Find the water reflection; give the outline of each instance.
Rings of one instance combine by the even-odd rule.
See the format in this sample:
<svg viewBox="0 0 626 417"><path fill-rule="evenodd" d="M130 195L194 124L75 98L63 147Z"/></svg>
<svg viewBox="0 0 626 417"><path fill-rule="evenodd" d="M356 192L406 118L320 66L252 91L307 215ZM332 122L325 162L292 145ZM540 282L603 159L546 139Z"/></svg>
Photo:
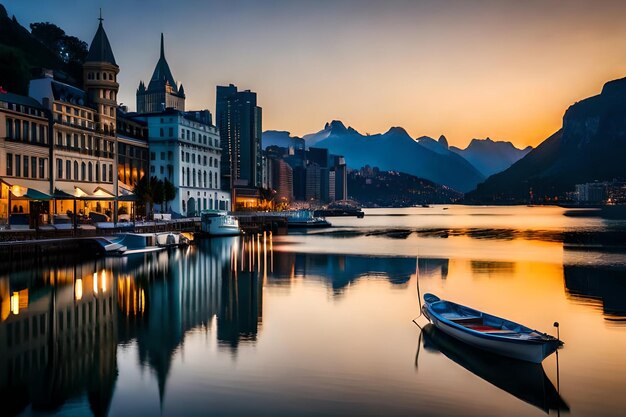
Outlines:
<svg viewBox="0 0 626 417"><path fill-rule="evenodd" d="M564 275L565 285L570 296L592 304L599 304L607 319L626 323L626 282L625 278L626 272L625 268L572 265L564 267Z"/></svg>
<svg viewBox="0 0 626 417"><path fill-rule="evenodd" d="M541 364L525 362L488 353L465 344L447 335L436 328L432 324L428 324L421 329L420 337L423 341L424 349L432 353L442 353L447 357L472 373L497 387L522 400L548 413L550 410L569 411L569 407L561 397L554 385L547 376ZM419 354L422 347L420 343L415 360L415 367L419 367Z"/></svg>

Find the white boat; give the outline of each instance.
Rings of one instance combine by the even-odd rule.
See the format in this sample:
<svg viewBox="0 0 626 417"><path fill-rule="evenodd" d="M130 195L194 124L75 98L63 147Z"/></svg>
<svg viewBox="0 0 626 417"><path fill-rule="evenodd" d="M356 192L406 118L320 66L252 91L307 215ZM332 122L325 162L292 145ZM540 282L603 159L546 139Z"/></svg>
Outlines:
<svg viewBox="0 0 626 417"><path fill-rule="evenodd" d="M241 230L239 226L239 221L234 216L230 215L225 211L213 210L205 210L201 212L201 228L202 234L210 236L233 236L241 234Z"/></svg>
<svg viewBox="0 0 626 417"><path fill-rule="evenodd" d="M540 363L564 344L557 338L514 322L473 309L465 306L441 299L433 294L425 294L422 310L424 314L433 324L437 328L448 335L475 347L504 356L535 363Z"/></svg>
<svg viewBox="0 0 626 417"><path fill-rule="evenodd" d="M157 233L126 233L120 234L113 238L98 238L97 241L103 248L105 254L112 255L123 256L138 253L145 253L158 251L173 247L185 246L189 244L189 239L180 232L161 232Z"/></svg>
<svg viewBox="0 0 626 417"><path fill-rule="evenodd" d="M285 215L287 219L287 224L288 228L318 228L331 227L331 223L322 217L314 216L314 212L311 210L298 210L294 211L279 212Z"/></svg>

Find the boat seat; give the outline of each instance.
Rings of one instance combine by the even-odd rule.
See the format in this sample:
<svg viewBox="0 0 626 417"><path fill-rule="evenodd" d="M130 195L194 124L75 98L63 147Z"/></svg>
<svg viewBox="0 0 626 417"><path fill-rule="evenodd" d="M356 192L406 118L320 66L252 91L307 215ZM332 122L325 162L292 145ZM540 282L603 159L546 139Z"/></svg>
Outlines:
<svg viewBox="0 0 626 417"><path fill-rule="evenodd" d="M453 322L458 324L465 325L463 326L470 324L481 324L483 323L483 319L482 317L474 316L458 317L460 316L456 315L453 317L448 317L444 314L443 316Z"/></svg>

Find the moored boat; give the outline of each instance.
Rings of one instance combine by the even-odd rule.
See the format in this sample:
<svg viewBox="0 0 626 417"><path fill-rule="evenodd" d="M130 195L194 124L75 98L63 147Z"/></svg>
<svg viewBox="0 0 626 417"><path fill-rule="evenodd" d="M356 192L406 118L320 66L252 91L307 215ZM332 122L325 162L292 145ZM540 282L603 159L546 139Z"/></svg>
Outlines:
<svg viewBox="0 0 626 417"><path fill-rule="evenodd" d="M558 339L545 333L534 330L515 322L495 316L452 302L443 300L432 294L428 293L424 295L423 313L433 324L436 328L453 337L475 347L504 356L535 363L540 363L548 356L556 351L563 343Z"/></svg>
<svg viewBox="0 0 626 417"><path fill-rule="evenodd" d="M298 210L297 211L283 212L286 216L288 228L317 228L332 227L331 223L322 217L315 216L312 210Z"/></svg>
<svg viewBox="0 0 626 417"><path fill-rule="evenodd" d="M233 216L228 214L226 211L214 210L206 210L201 212L201 231L203 235L212 236L233 236L241 234L241 230L239 225L239 221Z"/></svg>

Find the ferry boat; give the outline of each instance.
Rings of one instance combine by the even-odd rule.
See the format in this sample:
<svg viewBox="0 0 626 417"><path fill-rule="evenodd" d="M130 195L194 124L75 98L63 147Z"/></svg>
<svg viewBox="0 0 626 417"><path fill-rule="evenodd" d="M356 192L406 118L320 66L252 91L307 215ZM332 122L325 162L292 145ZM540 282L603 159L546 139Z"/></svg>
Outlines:
<svg viewBox="0 0 626 417"><path fill-rule="evenodd" d="M226 211L214 210L205 210L201 212L201 234L208 236L233 236L241 234L241 230L239 225L239 221L233 216L228 214Z"/></svg>
<svg viewBox="0 0 626 417"><path fill-rule="evenodd" d="M158 251L173 247L186 246L189 244L189 239L183 234L179 232L160 232L156 233L123 233L111 238L100 237L95 240L100 244L103 250L106 255L124 256L139 253L145 253Z"/></svg>
<svg viewBox="0 0 626 417"><path fill-rule="evenodd" d="M313 211L309 210L296 210L298 211L282 212L287 218L287 228L318 228L331 227L331 223L322 217L315 216Z"/></svg>

